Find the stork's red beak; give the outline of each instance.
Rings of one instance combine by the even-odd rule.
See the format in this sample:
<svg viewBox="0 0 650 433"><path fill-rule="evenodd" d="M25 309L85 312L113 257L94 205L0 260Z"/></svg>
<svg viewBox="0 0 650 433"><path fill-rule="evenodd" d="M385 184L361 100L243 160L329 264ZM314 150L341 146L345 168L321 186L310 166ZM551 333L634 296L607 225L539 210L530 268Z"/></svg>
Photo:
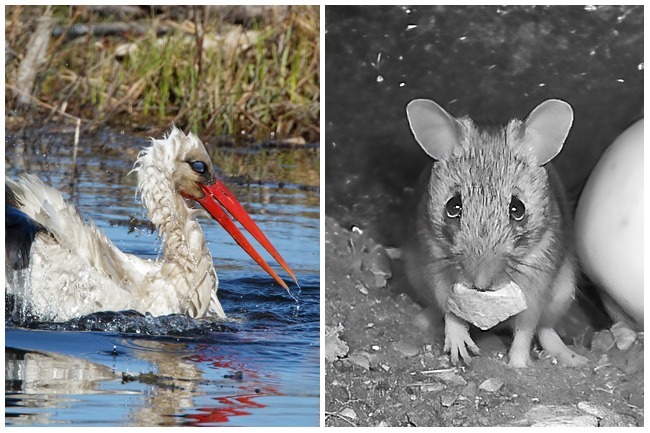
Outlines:
<svg viewBox="0 0 650 433"><path fill-rule="evenodd" d="M203 198L197 200L233 238L257 263L285 289L289 290L287 285L266 262L244 236L224 210L228 211L272 256L294 280L298 284L296 276L243 207L226 186L218 179L211 185L201 185L205 194Z"/></svg>

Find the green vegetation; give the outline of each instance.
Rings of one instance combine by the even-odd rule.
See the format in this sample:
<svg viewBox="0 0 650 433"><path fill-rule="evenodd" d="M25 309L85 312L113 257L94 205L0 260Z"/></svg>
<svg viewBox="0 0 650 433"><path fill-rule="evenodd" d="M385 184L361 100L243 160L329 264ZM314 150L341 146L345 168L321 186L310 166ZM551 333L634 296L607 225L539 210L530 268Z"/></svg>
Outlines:
<svg viewBox="0 0 650 433"><path fill-rule="evenodd" d="M223 136L256 141L292 138L302 142L319 141L319 6L297 6L271 7L242 25L228 18L221 7L189 7L171 6L145 12L144 17L112 15L95 8L79 6L5 6L6 64L6 112L32 121L34 110L29 117L15 105L17 73L40 17L50 14L60 32L53 32L43 64L37 72L32 106L39 114L59 116L61 111L82 119L84 128L92 130L106 123L130 130L163 131L173 122L185 130L192 130L200 135ZM101 35L91 32L73 37L65 32L77 25L115 24L119 22L139 25L138 29Z"/></svg>

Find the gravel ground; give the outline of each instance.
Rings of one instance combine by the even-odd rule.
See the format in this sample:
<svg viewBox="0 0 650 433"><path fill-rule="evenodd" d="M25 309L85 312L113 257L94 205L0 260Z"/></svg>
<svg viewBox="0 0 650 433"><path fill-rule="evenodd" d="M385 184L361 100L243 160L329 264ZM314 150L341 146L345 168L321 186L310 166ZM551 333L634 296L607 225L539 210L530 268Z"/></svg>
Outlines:
<svg viewBox="0 0 650 433"><path fill-rule="evenodd" d="M557 328L564 339L579 353L589 358L589 365L583 368L564 368L537 348L532 349L533 366L519 371L507 366L507 353L511 336L490 331L475 333L475 340L481 349L481 356L475 357L470 366L452 366L443 351L442 326L404 292L405 284L398 260L389 260L396 252L385 248L360 230L343 227L333 218L327 217L326 225L326 426L582 426L643 426L643 335L634 335L632 346L623 352L614 344L609 330L597 330L590 326L584 312L577 304Z"/></svg>

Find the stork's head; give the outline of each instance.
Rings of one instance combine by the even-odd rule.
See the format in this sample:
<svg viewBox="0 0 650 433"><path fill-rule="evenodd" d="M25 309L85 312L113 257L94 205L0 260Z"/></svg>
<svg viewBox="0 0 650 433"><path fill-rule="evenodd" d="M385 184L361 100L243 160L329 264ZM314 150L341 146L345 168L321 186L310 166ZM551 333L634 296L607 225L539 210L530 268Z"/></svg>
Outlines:
<svg viewBox="0 0 650 433"><path fill-rule="evenodd" d="M234 223L226 211L244 227L273 257L289 274L297 284L296 276L277 251L235 197L216 175L210 158L203 144L197 136L192 133L186 135L179 129L174 126L168 136L161 140L152 140L152 145L143 151L136 162L136 169L140 177L139 188L143 189L143 183L160 181L161 177L171 180L171 185L174 192L201 204L205 209L262 268L266 271L282 286L288 290L286 283L276 274L248 241Z"/></svg>
<svg viewBox="0 0 650 433"><path fill-rule="evenodd" d="M197 200L204 196L203 185L213 185L216 179L215 173L209 156L202 142L192 133L186 136L178 129L174 127L168 139L175 137L178 144L177 154L172 175L172 179L173 185L176 191L180 192L183 196Z"/></svg>

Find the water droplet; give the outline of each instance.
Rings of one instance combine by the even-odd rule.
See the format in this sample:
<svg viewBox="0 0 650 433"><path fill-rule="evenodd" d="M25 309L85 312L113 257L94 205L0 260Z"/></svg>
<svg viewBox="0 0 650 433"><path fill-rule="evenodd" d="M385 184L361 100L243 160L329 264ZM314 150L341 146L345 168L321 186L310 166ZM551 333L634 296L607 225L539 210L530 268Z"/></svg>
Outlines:
<svg viewBox="0 0 650 433"><path fill-rule="evenodd" d="M407 31L409 31L417 28L418 26L415 24L408 24L406 28Z"/></svg>
<svg viewBox="0 0 650 433"><path fill-rule="evenodd" d="M465 36L463 36L459 38L460 41L464 41L468 38Z"/></svg>
<svg viewBox="0 0 650 433"><path fill-rule="evenodd" d="M618 81L616 82L623 83L626 81L624 79L620 78L616 80Z"/></svg>
<svg viewBox="0 0 650 433"><path fill-rule="evenodd" d="M638 64L637 67L638 70L644 70L644 63L642 62Z"/></svg>
<svg viewBox="0 0 650 433"><path fill-rule="evenodd" d="M400 82L399 85L399 87L403 87L407 84L404 82Z"/></svg>
<svg viewBox="0 0 650 433"><path fill-rule="evenodd" d="M378 75L376 79L377 82L379 83L383 82L384 79L382 75Z"/></svg>
<svg viewBox="0 0 650 433"><path fill-rule="evenodd" d="M538 85L539 87L543 87L547 85L544 83L539 83Z"/></svg>
<svg viewBox="0 0 650 433"><path fill-rule="evenodd" d="M595 12L597 10L597 6L593 5L588 5L583 9L588 12Z"/></svg>
<svg viewBox="0 0 650 433"><path fill-rule="evenodd" d="M351 231L356 234L361 235L363 232L363 230L357 226L355 225L354 224L351 228Z"/></svg>

